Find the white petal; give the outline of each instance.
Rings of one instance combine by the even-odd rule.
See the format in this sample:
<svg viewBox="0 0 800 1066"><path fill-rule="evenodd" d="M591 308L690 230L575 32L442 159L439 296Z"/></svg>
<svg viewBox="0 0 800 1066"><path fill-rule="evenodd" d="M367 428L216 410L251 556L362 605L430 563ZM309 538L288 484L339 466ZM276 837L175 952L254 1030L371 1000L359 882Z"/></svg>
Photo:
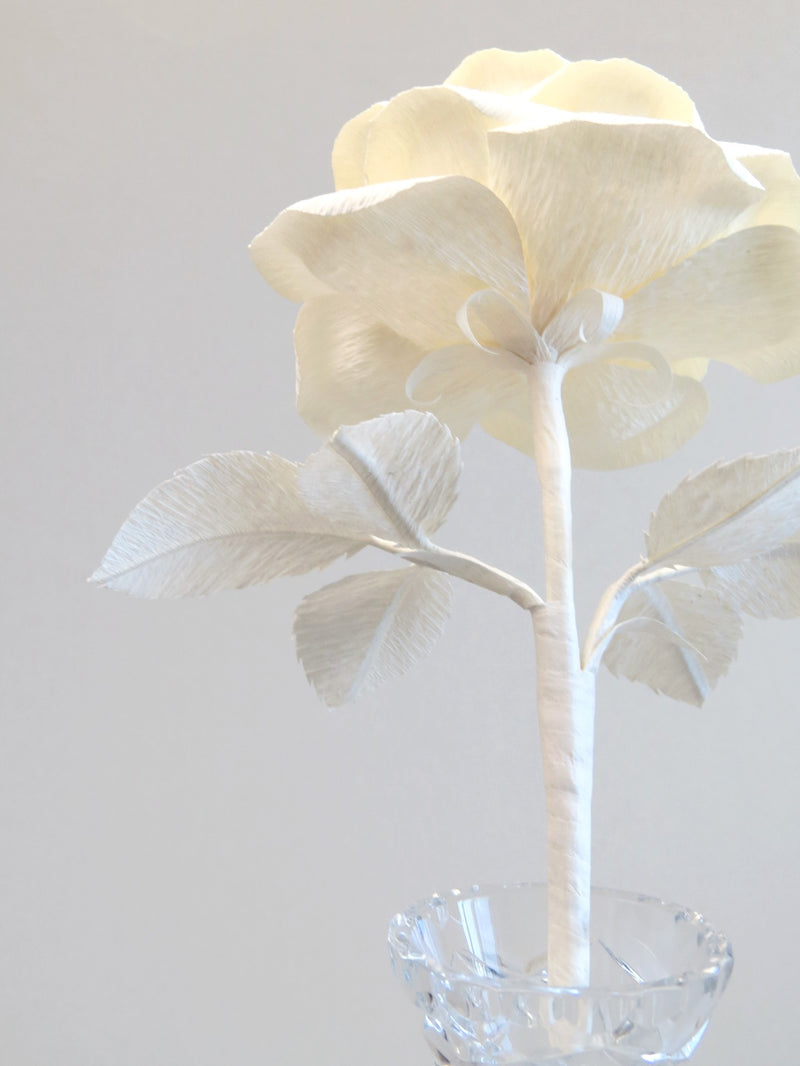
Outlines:
<svg viewBox="0 0 800 1066"><path fill-rule="evenodd" d="M519 397L523 406L528 395L528 387L524 364L518 357L502 352L491 353L471 345L460 345L435 351L426 356L408 379L407 386L408 393L413 402L430 409L443 421L452 427L461 425L459 436L463 436L477 420L481 420L497 408L504 409Z"/></svg>
<svg viewBox="0 0 800 1066"><path fill-rule="evenodd" d="M646 362L646 354L637 346L610 344L600 350L637 355L634 365L624 365L609 361L598 361L577 367L566 374L562 394L574 467L590 469L617 469L657 460L675 451L699 429L706 417L708 402L704 388L694 379L674 375L666 385L663 376ZM526 388L521 387L497 397L497 408L481 415L481 424L486 432L528 455L533 455L533 444L530 402Z"/></svg>
<svg viewBox="0 0 800 1066"><path fill-rule="evenodd" d="M532 458L534 457L534 444L530 408L529 394L520 392L513 403L509 403L485 414L480 421L481 427L490 435Z"/></svg>
<svg viewBox="0 0 800 1066"><path fill-rule="evenodd" d="M371 126L366 161L366 173L370 182L382 182L429 176L460 174L485 183L488 170L487 130L504 123L502 119L483 114L455 90L444 87L411 89L394 98Z"/></svg>
<svg viewBox="0 0 800 1066"><path fill-rule="evenodd" d="M366 168L366 159L367 145L371 126L374 119L387 105L383 102L379 102L357 115L343 126L334 143L332 154L332 166L336 190L358 187L367 184Z"/></svg>
<svg viewBox="0 0 800 1066"><path fill-rule="evenodd" d="M607 361L580 366L566 373L562 394L574 466L590 469L617 469L657 460L674 452L696 433L705 420L708 404L705 388L693 379L675 375L665 384L663 376L655 369L646 365L634 367ZM636 352L635 346L608 344L604 350L618 350L621 359L627 351Z"/></svg>
<svg viewBox="0 0 800 1066"><path fill-rule="evenodd" d="M800 229L800 178L796 172L790 157L786 152L749 145L725 144L725 148L762 184L766 192L764 198L737 218L731 227L732 231L754 226L775 225L787 226L795 230Z"/></svg>
<svg viewBox="0 0 800 1066"><path fill-rule="evenodd" d="M135 596L152 598L198 595L221 589L266 582L277 576L304 573L358 550L362 545L339 535L331 525L305 508L297 488L297 465L277 456L238 452L209 456L184 469L151 491L126 520L92 580Z"/></svg>
<svg viewBox="0 0 800 1066"><path fill-rule="evenodd" d="M393 98L370 122L368 139L365 143L365 176L370 183L455 174L467 176L483 183L487 182L489 154L486 134L492 129L521 122L547 125L558 119L557 113L548 108L532 104L520 97L512 97L455 86L437 86L412 89Z"/></svg>
<svg viewBox="0 0 800 1066"><path fill-rule="evenodd" d="M348 577L305 598L296 612L294 629L298 655L310 680L323 700L330 706L338 706L405 672L430 651L440 635L449 614L452 594L449 578L435 571L414 567L406 567L401 570L371 573Z"/></svg>
<svg viewBox="0 0 800 1066"><path fill-rule="evenodd" d="M352 298L335 295L310 300L301 308L295 330L295 345L298 363L298 412L319 435L331 434L339 425L351 425L383 413L414 408L431 410L457 437L464 437L486 410L516 388L527 389L519 360L501 352L486 361L471 345L461 344L427 354L423 350L374 319ZM515 309L494 292L506 312L514 312L514 322L523 323Z"/></svg>
<svg viewBox="0 0 800 1066"><path fill-rule="evenodd" d="M601 343L613 334L622 318L624 303L619 297L593 289L580 291L571 298L550 322L544 331L543 338L546 345L558 353L564 353L579 345Z"/></svg>
<svg viewBox="0 0 800 1066"><path fill-rule="evenodd" d="M358 298L374 315L402 335L428 349L457 341L460 335L455 319L459 307L477 289L494 288L525 310L529 302L519 237L513 220L501 202L486 187L464 177L445 177L347 190L299 203L284 211L250 246L257 266L277 291L299 300L336 291Z"/></svg>
<svg viewBox="0 0 800 1066"><path fill-rule="evenodd" d="M541 81L569 63L555 52L547 49L519 52L490 48L473 53L464 59L447 78L445 84L462 86L509 95L527 92Z"/></svg>
<svg viewBox="0 0 800 1066"><path fill-rule="evenodd" d="M524 121L549 125L557 114L547 107L532 104L521 96L513 97L452 85L415 88L399 94L387 103L376 104L347 123L338 136L333 149L333 166L337 189L431 176L463 175L485 183L488 172L488 149L486 138L488 130Z"/></svg>
<svg viewBox="0 0 800 1066"><path fill-rule="evenodd" d="M371 316L357 300L347 296L332 295L309 300L300 308L295 331L298 378L297 410L313 430L326 437L340 425L357 423L385 412L405 410L413 405L406 392L405 382L424 356L424 351Z"/></svg>
<svg viewBox="0 0 800 1066"><path fill-rule="evenodd" d="M659 349L669 361L702 357L726 362L760 381L774 381L800 372L800 235L785 227L771 226L745 229L710 245L628 298L617 338L639 340Z"/></svg>
<svg viewBox="0 0 800 1066"><path fill-rule="evenodd" d="M708 372L709 360L704 358L692 358L687 359L675 360L670 364L674 373L682 376L691 377L698 381L702 381Z"/></svg>
<svg viewBox="0 0 800 1066"><path fill-rule="evenodd" d="M624 297L716 237L743 211L764 194L736 176L719 146L695 128L641 120L626 122L599 116L576 119L538 130L498 130L488 133L491 161L490 184L514 215L522 238L534 300L533 325L541 329L574 293L590 287Z"/></svg>
<svg viewBox="0 0 800 1066"><path fill-rule="evenodd" d="M602 61L585 60L568 64L545 81L532 95L532 99L544 104L573 112L602 112L634 117L646 117L702 127L697 111L690 97L682 88L645 66L626 59L615 58Z"/></svg>
<svg viewBox="0 0 800 1066"><path fill-rule="evenodd" d="M529 363L542 359L554 358L531 325L529 319L504 297L493 290L481 290L470 297L460 309L457 317L461 330L470 342L477 347L492 353L502 352L514 354Z"/></svg>

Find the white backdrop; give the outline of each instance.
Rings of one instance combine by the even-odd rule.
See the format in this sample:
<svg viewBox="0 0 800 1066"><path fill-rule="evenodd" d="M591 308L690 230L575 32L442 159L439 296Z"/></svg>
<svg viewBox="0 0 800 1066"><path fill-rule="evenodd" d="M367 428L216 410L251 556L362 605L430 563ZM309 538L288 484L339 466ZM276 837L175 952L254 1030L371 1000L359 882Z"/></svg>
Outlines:
<svg viewBox="0 0 800 1066"><path fill-rule="evenodd" d="M543 803L533 700L532 640L522 614L476 589L458 590L456 614L434 656L408 677L336 714L319 706L294 659L290 634L293 606L324 579L315 576L197 601L140 603L84 584L128 511L157 481L206 452L247 447L302 458L316 443L293 409L292 306L268 290L247 259L246 242L289 202L330 189L329 150L340 124L368 104L414 84L438 83L465 54L479 47L552 47L571 58L629 55L685 85L714 137L800 149L796 84L800 10L794 0L644 2L409 0L403 5L313 0L1 0L0 42L4 303L2 722L0 761L0 1066L254 1066L264 1063L407 1066L428 1063L417 1016L388 972L384 927L394 911L429 891L484 880L542 878ZM731 935L738 958L733 981L696 1059L698 1066L757 1066L795 1061L795 956L800 936L797 877L799 623L748 623L738 661L701 712L604 675L601 679L595 805L595 881L672 898L701 910ZM713 414L694 442L661 466L576 477L578 589L584 622L602 588L638 556L649 511L672 483L713 459L800 444L800 379L767 388L716 367L709 378ZM467 442L464 490L441 541L536 580L539 545L532 467L520 456L478 434Z"/></svg>

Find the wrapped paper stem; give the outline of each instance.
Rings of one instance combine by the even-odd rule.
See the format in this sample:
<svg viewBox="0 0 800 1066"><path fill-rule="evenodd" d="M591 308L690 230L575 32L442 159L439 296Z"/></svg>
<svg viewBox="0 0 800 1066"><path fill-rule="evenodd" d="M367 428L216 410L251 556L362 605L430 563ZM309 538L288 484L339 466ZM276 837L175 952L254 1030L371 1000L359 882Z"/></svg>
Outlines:
<svg viewBox="0 0 800 1066"><path fill-rule="evenodd" d="M549 983L559 986L582 986L590 983L589 934L591 867L591 811L595 698L594 672L582 670L574 601L572 547L571 467L568 438L561 396L564 368L557 363L541 362L530 367L530 380L533 409L534 451L541 486L546 568L546 604L533 612L537 651L537 692L547 811L548 959Z"/></svg>

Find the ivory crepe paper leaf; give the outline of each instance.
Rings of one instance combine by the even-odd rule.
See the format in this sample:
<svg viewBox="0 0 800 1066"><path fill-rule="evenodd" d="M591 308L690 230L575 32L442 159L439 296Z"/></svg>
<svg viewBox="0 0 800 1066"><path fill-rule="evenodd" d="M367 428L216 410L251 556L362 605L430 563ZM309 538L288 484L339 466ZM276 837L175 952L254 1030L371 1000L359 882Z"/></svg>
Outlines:
<svg viewBox="0 0 800 1066"><path fill-rule="evenodd" d="M277 576L304 573L371 545L411 562L400 570L349 577L306 598L298 609L295 625L298 653L310 680L328 705L336 706L407 670L433 646L450 611L450 574L503 595L526 609L543 602L528 585L474 558L438 547L427 536L440 527L456 497L461 464L459 441L432 414L411 411L386 415L359 425L341 427L325 445L301 465L273 455L238 452L210 456L181 471L152 491L123 524L93 581L143 597L194 595L267 581Z"/></svg>
<svg viewBox="0 0 800 1066"><path fill-rule="evenodd" d="M194 463L155 488L140 502L120 529L92 581L138 597L153 598L197 595L264 582L280 576L304 573L327 565L339 557L359 550L364 543L342 535L304 505L297 484L298 465L275 455L237 452L211 455Z"/></svg>
<svg viewBox="0 0 800 1066"><path fill-rule="evenodd" d="M657 692L699 706L735 657L742 627L738 612L728 604L722 594L712 589L698 587L674 580L646 587L631 595L621 613L619 625L605 652L604 662L613 674L646 684Z"/></svg>
<svg viewBox="0 0 800 1066"><path fill-rule="evenodd" d="M743 611L757 617L792 617L800 612L800 450L791 450L715 464L683 481L661 501L652 517L647 537L648 555L617 588L610 602L618 604L616 622L599 637L605 663L613 673L646 683L657 691L700 705L735 655ZM679 578L683 575L703 584L690 585Z"/></svg>
<svg viewBox="0 0 800 1066"><path fill-rule="evenodd" d="M740 561L777 547L800 529L800 448L713 465L696 475L688 477L661 501L652 517L646 539L649 565L685 565L695 567L711 567Z"/></svg>
<svg viewBox="0 0 800 1066"><path fill-rule="evenodd" d="M768 552L737 563L701 571L701 578L710 588L715 589L729 602L743 612L760 619L775 618L787 619L800 616L800 542L793 539Z"/></svg>
<svg viewBox="0 0 800 1066"><path fill-rule="evenodd" d="M327 565L341 556L355 553L377 536L412 547L428 544L426 532L438 529L455 499L461 466L459 444L433 415L413 411L384 416L359 427L344 427L303 465L276 456L242 452L213 455L196 462L155 488L134 510L120 530L92 581L138 596L151 598L193 595L269 581L275 577L304 573Z"/></svg>
<svg viewBox="0 0 800 1066"><path fill-rule="evenodd" d="M449 614L452 592L450 578L436 571L415 566L405 566L400 569L349 576L306 597L296 612L294 630L298 655L309 679L327 706L336 707L405 672L429 652L440 635Z"/></svg>
<svg viewBox="0 0 800 1066"><path fill-rule="evenodd" d="M299 472L298 481L303 499L308 509L341 530L359 538L377 536L411 547L426 543L427 537L441 526L455 501L462 467L459 444L448 429L428 412L408 411L388 415L353 426L341 427L324 447L308 459Z"/></svg>

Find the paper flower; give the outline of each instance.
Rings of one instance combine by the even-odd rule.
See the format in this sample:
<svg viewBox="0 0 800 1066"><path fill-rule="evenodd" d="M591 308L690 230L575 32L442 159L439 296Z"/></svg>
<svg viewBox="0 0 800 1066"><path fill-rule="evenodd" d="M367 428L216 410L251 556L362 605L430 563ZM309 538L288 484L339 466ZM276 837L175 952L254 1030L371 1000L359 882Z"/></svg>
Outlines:
<svg viewBox="0 0 800 1066"><path fill-rule="evenodd" d="M354 117L341 131L332 154L338 192L299 202L283 212L251 245L255 263L276 290L303 304L297 321L298 411L323 435L340 425L415 406L433 411L461 437L478 422L490 433L527 453L533 450L529 366L538 361L557 361L566 369L562 391L574 465L606 469L650 461L674 451L701 426L708 402L702 380L709 358L726 362L762 382L800 372L800 182L785 152L717 142L705 134L692 101L681 88L647 68L624 59L570 63L550 51L514 53L490 49L468 57L441 86L411 89Z"/></svg>
<svg viewBox="0 0 800 1066"><path fill-rule="evenodd" d="M652 515L644 555L606 590L581 645L575 608L572 556L571 464L610 468L656 459L676 449L701 425L707 405L702 380L709 359L719 359L764 382L800 372L800 181L785 153L719 143L706 136L689 96L668 80L628 60L569 63L551 52L510 53L491 50L468 57L442 86L412 90L369 109L344 126L333 151L338 192L290 206L252 245L256 263L276 289L303 303L296 330L300 413L330 440L302 464L246 451L208 456L163 482L133 509L93 580L143 597L199 594L307 572L371 546L399 559L400 569L352 574L305 597L294 620L298 655L321 697L335 706L406 670L433 646L450 608L451 576L505 596L531 615L536 642L536 697L547 807L548 981L569 988L590 984L591 811L596 673L600 664L678 699L701 704L735 656L743 615L790 617L800 612L800 449L716 464L678 484ZM540 594L517 577L432 541L455 498L460 464L457 439L476 424L535 458L541 490L545 587Z"/></svg>

